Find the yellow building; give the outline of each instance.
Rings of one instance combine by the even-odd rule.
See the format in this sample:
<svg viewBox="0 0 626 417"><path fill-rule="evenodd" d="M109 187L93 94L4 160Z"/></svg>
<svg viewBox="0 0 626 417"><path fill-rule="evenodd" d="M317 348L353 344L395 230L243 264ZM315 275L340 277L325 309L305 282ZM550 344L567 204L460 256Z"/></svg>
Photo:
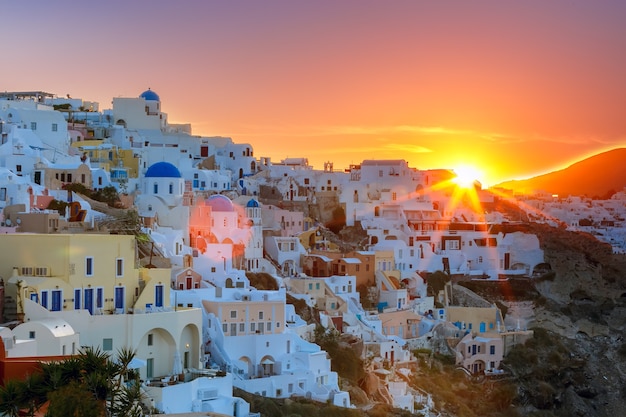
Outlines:
<svg viewBox="0 0 626 417"><path fill-rule="evenodd" d="M81 153L86 157L88 157L92 167L99 167L111 173L111 181L117 182L131 178L137 178L139 169L139 158L134 149L121 149L116 146L104 143L100 140L86 140L72 143L72 147L77 149L77 152Z"/></svg>
<svg viewBox="0 0 626 417"><path fill-rule="evenodd" d="M458 328L474 335L482 334L492 332L499 332L504 330L504 321L500 310L495 305L491 307L462 307L450 306L446 308L447 321L451 322Z"/></svg>
<svg viewBox="0 0 626 417"><path fill-rule="evenodd" d="M16 300L18 318L31 321L53 317L65 319L80 336L81 346L96 346L113 354L123 347L137 350L137 357L146 361L146 366L140 369L141 377L146 378L172 374L176 368L198 368L202 362L204 352L202 348L202 314L200 309L174 309L170 304L170 282L171 272L169 268L139 269L135 257L136 245L135 236L96 234L0 234L0 276L5 277L7 296Z"/></svg>

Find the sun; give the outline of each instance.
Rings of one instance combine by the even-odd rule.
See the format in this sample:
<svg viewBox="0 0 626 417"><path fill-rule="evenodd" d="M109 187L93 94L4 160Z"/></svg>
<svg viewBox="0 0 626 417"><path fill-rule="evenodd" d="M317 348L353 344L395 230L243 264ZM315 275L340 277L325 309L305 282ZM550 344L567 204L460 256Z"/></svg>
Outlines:
<svg viewBox="0 0 626 417"><path fill-rule="evenodd" d="M483 173L475 167L467 165L462 165L453 169L456 176L453 180L456 185L462 188L468 189L476 187L476 182L480 182L479 178L481 178Z"/></svg>

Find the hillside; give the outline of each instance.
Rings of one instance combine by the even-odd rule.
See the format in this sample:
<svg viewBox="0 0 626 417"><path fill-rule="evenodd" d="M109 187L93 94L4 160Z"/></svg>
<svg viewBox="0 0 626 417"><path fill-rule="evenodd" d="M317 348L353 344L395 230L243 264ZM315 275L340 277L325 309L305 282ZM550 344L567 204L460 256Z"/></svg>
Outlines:
<svg viewBox="0 0 626 417"><path fill-rule="evenodd" d="M620 148L601 153L576 163L564 169L524 180L516 180L504 182L494 186L500 188L509 189L522 193L528 193L541 190L564 197L571 195L585 195L589 197L595 197L606 198L615 192L620 191L626 186L626 148Z"/></svg>
<svg viewBox="0 0 626 417"><path fill-rule="evenodd" d="M471 285L472 289L489 300L513 307L530 300L533 306L522 319L537 333L526 345L512 351L505 361L506 367L512 374L517 393L513 403L517 412L522 415L553 416L583 415L604 417L621 415L623 405L626 401L626 281L626 256L612 254L609 246L600 243L592 236L586 233L570 232L545 225L530 223L531 232L538 236L547 262L551 265L554 273L538 281L532 281L534 288L527 288L525 294L521 291L511 298L511 282L500 291L491 285L487 288Z"/></svg>

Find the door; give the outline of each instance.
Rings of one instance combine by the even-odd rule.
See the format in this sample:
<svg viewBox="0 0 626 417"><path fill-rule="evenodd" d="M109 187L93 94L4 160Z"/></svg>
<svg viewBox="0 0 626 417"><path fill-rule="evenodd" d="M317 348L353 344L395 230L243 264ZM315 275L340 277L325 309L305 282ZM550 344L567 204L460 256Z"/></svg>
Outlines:
<svg viewBox="0 0 626 417"><path fill-rule="evenodd" d="M148 380L149 379L153 378L154 374L154 359L152 358L148 358L146 362L147 372L146 370L147 374L146 376Z"/></svg>
<svg viewBox="0 0 626 417"><path fill-rule="evenodd" d="M124 309L124 287L115 287L115 299L114 301L116 310L117 309Z"/></svg>
<svg viewBox="0 0 626 417"><path fill-rule="evenodd" d="M94 313L94 296L93 298L94 291L92 288L88 288L84 290L84 309L88 310L92 316Z"/></svg>
<svg viewBox="0 0 626 417"><path fill-rule="evenodd" d="M52 298L51 311L61 311L62 309L62 291L60 290L53 290L52 293Z"/></svg>

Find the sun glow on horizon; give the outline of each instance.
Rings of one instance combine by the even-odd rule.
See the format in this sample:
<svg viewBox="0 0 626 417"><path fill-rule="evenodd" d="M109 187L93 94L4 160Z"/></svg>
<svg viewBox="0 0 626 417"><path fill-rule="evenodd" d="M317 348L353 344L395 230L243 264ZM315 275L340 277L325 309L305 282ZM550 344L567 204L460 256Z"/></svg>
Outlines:
<svg viewBox="0 0 626 417"><path fill-rule="evenodd" d="M456 175L453 181L456 185L460 187L465 189L474 188L476 182L482 183L481 179L483 174L480 170L473 166L469 165L460 165L453 169L453 171Z"/></svg>

